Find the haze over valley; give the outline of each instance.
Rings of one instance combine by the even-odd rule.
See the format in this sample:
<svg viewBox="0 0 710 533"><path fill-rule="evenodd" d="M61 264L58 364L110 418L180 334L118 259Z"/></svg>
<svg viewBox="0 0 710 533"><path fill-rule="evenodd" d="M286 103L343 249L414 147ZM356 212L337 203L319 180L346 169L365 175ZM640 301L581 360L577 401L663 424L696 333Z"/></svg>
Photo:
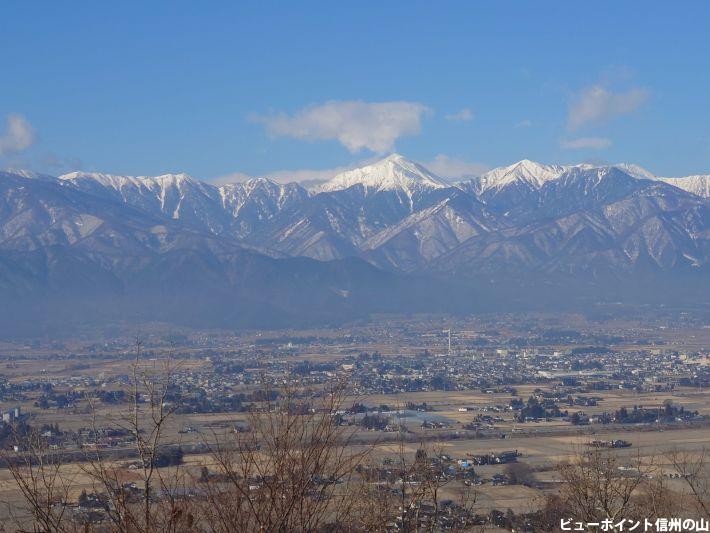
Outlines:
<svg viewBox="0 0 710 533"><path fill-rule="evenodd" d="M164 321L196 326L237 327L305 325L324 320L335 323L379 312L460 312L584 307L590 297L639 303L665 299L670 303L703 303L710 258L710 176L662 179L636 165L547 165L525 160L453 184L401 155L394 154L376 162L341 173L308 189L295 182L283 184L264 177L217 186L181 173L141 178L82 172L53 176L10 170L0 174L0 290L6 300L16 302L4 323L13 324L30 312L37 316L31 327L55 327L92 319Z"/></svg>

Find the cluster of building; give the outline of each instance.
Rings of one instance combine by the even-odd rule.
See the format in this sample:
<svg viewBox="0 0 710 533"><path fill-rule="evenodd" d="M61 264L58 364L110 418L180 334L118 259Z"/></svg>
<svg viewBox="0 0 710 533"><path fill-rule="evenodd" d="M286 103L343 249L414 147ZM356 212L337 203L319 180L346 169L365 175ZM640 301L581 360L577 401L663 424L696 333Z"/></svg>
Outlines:
<svg viewBox="0 0 710 533"><path fill-rule="evenodd" d="M2 422L6 424L11 424L18 420L20 420L22 416L21 408L20 406L16 406L12 408L0 411L2 418Z"/></svg>
<svg viewBox="0 0 710 533"><path fill-rule="evenodd" d="M467 391L515 398L509 403L458 407L460 412L476 411L468 422L467 430L490 429L505 422L527 423L563 418L575 424L658 422L653 416L660 406L647 406L629 413L584 413L597 407L609 391L666 392L682 387L710 387L709 353L696 349L681 350L667 345L661 336L654 336L653 329L611 331L571 329L551 320L501 316L484 319L472 330L470 323L444 324L433 318L390 320L354 327L347 331L333 331L173 335L167 338L154 337L140 347L143 360L157 359L168 352L178 364L171 375L172 386L164 402L179 414L206 413L238 413L265 399L264 383L273 389L295 381L303 389L346 378L352 394L362 397L436 391ZM128 340L89 345L84 356L73 353L57 353L57 359L66 363L65 371L41 373L29 379L0 381L0 405L27 402L38 410L82 411L90 401L118 405L130 402L130 373L96 371L89 359L132 361L135 356ZM423 429L448 430L453 425L448 421L432 416L418 418ZM666 412L662 420L693 421L695 412ZM19 406L2 412L2 419L7 423L19 418ZM15 368L17 356L1 355L8 368ZM534 394L518 394L518 388L536 386ZM386 422L388 430L398 430L401 424ZM115 436L102 435L98 440L110 442Z"/></svg>

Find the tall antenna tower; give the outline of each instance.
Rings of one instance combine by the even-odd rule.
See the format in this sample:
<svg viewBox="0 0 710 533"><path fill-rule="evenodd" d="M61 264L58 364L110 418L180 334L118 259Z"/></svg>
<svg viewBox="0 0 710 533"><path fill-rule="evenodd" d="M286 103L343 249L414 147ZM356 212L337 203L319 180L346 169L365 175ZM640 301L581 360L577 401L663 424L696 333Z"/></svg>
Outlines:
<svg viewBox="0 0 710 533"><path fill-rule="evenodd" d="M451 339L452 331L450 327L449 329L443 331L448 334L448 356L451 356L452 354Z"/></svg>

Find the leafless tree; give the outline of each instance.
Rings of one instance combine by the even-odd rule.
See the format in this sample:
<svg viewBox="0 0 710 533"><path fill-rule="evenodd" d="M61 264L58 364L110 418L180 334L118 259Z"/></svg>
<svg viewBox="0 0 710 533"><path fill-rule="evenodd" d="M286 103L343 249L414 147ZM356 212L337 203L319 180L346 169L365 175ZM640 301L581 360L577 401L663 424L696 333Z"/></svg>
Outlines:
<svg viewBox="0 0 710 533"><path fill-rule="evenodd" d="M125 430L133 444L137 468L133 470L141 478L138 483L126 483L122 467L95 443L82 457L72 459L77 464L70 464L62 451L51 449L43 438L33 433L21 438L19 453L6 454L5 461L26 503L27 511L21 522L37 531L53 532L88 531L94 527L89 523L83 523L69 512L70 494L76 491L78 474L88 477L109 521L101 525L100 531L131 532L170 532L183 531L194 523L194 517L182 495L186 487L186 477L178 467L164 470L159 468L161 455L172 449L165 441L166 426L174 411L166 400L174 370L169 359L161 365L144 363L141 357L141 342L136 342L135 358L131 366L130 398L128 412L115 419L111 418L104 421L117 428ZM97 442L100 431L97 411L92 404L92 429ZM18 527L23 527L18 518Z"/></svg>
<svg viewBox="0 0 710 533"><path fill-rule="evenodd" d="M705 516L710 515L710 452L707 448L703 447L699 452L686 452L678 450L673 450L667 453L666 456L672 467L684 482L690 493L690 503L698 514Z"/></svg>
<svg viewBox="0 0 710 533"><path fill-rule="evenodd" d="M628 462L622 461L616 451L608 449L594 449L589 451L579 453L572 462L560 465L559 472L564 483L560 489L558 502L563 510L568 513L568 517L585 522L598 523L605 519L614 520L651 517L646 516L642 500L636 497L642 487L654 470L652 458L644 462L639 454Z"/></svg>
<svg viewBox="0 0 710 533"><path fill-rule="evenodd" d="M339 425L338 413L345 393L344 382L306 395L291 388L280 389L278 398L266 387L263 396L267 399L248 413L246 430L236 431L230 436L214 436L209 445L212 465L208 473L202 472L200 487L206 493L200 515L207 530L216 532L249 531L315 531L340 524L353 527L356 505L353 493L355 469L370 452L371 447L359 447L352 444L354 431Z"/></svg>
<svg viewBox="0 0 710 533"><path fill-rule="evenodd" d="M404 435L400 434L395 458L390 457L386 468L372 464L361 470L366 489L358 500L364 510L362 523L364 531L385 531L390 526L406 532L416 532L439 531L443 520L447 521L446 529L450 531L470 530L477 495L475 489L448 475L442 448L435 444L430 446L421 441L413 454L407 451ZM447 486L457 497L444 512L441 506L442 490Z"/></svg>
<svg viewBox="0 0 710 533"><path fill-rule="evenodd" d="M6 504L14 525L19 530L46 531L68 533L76 530L75 525L67 518L67 505L76 477L76 471L69 470L64 463L60 454L50 448L44 438L35 431L25 435L17 435L16 440L18 453L3 453L2 459L12 476L24 500L24 505L17 506L17 502L10 502Z"/></svg>
<svg viewBox="0 0 710 533"><path fill-rule="evenodd" d="M81 465L83 470L92 479L95 491L105 496L107 503L105 510L111 520L111 530L119 532L173 532L193 523L195 518L187 508L186 500L182 496L187 489L187 478L178 465L174 465L165 472L161 467L161 457L175 449L175 443L166 443L165 436L166 427L177 406L168 404L167 396L174 379L175 369L170 356L163 361L147 364L142 361L142 343L137 339L135 346L135 357L131 367L130 395L128 411L117 419L108 420L112 425L125 431L132 441L136 457L134 472L138 473L140 481L134 484L126 482L121 469L97 448ZM92 409L94 434L98 433L98 419L96 409Z"/></svg>
<svg viewBox="0 0 710 533"><path fill-rule="evenodd" d="M597 449L590 451L578 452L572 461L561 464L558 469L563 482L558 493L549 495L543 508L529 515L536 531L558 531L561 519L571 519L582 522L600 523L606 518L617 523L624 519L653 521L663 517L695 517L706 516L708 473L705 453L694 453L668 452L665 463L655 456L642 458L638 453L626 461L613 449ZM668 464L685 480L691 490L684 492L672 483L664 466Z"/></svg>
<svg viewBox="0 0 710 533"><path fill-rule="evenodd" d="M133 471L140 479L134 483L126 482L124 466L94 442L77 465L63 465L61 453L51 454L41 441L13 464L13 474L27 503L35 531L59 532L90 531L133 533L199 531L222 533L237 531L283 532L330 531L386 531L387 525L396 523L404 531L437 531L443 520L449 520L448 530L464 529L468 526L466 511L451 520L451 507L441 507L441 489L452 481L441 461L442 452L421 444L416 453L407 453L404 433L399 440L399 458L393 462L392 476L379 483L362 467L371 461L378 442L366 444L355 439L357 430L343 423L341 407L347 391L345 381L318 388L294 385L273 390L265 385L246 414L246 424L225 435L213 435L204 443L210 453L197 474L178 467L162 468L158 458L175 444L166 441L166 430L175 408L168 400L174 369L169 361L163 365L143 362L139 342L131 371L129 407L125 417L100 417L98 408L93 408L93 435L98 436L102 423L123 429L130 437L134 451ZM89 481L107 519L99 524L72 519L67 509L70 493L79 491L69 472L80 473ZM461 487L459 509L470 510L476 499L471 487Z"/></svg>

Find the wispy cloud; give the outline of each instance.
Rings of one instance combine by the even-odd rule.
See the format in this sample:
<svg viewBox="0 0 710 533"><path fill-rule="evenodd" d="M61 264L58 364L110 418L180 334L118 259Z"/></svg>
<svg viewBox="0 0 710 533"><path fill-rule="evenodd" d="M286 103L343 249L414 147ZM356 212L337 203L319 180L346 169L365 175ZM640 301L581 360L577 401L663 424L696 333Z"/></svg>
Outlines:
<svg viewBox="0 0 710 533"><path fill-rule="evenodd" d="M329 180L339 173L356 168L353 166L339 166L334 168L322 169L302 169L280 170L267 174L266 177L282 183L293 182L310 182L325 181Z"/></svg>
<svg viewBox="0 0 710 533"><path fill-rule="evenodd" d="M211 183L219 185L221 184L241 182L257 177L267 178L280 183L289 183L293 182L306 183L314 183L327 181L342 172L370 164L378 160L377 156L363 159L348 165L344 165L323 169L285 169L273 171L259 175L251 175L241 172L235 172L223 175L209 180Z"/></svg>
<svg viewBox="0 0 710 533"><path fill-rule="evenodd" d="M0 156L21 152L32 146L35 141L35 135L34 130L28 121L22 115L16 114L11 114L7 116L7 126L6 130L0 137Z"/></svg>
<svg viewBox="0 0 710 533"><path fill-rule="evenodd" d="M253 120L264 124L269 134L275 136L283 136L306 140L337 140L351 152L367 149L377 153L383 153L393 150L395 143L400 137L418 134L421 130L422 116L431 110L424 105L414 102L398 101L371 103L360 101L331 101L323 104L310 106L292 115L281 113L264 116L252 116Z"/></svg>
<svg viewBox="0 0 710 533"><path fill-rule="evenodd" d="M233 183L238 183L243 182L255 177L238 171L237 171L211 178L204 180L215 185L221 185Z"/></svg>
<svg viewBox="0 0 710 533"><path fill-rule="evenodd" d="M46 169L51 172L72 171L82 169L84 165L80 158L71 156L63 157L51 152L47 152L39 155L35 158L37 166L41 168Z"/></svg>
<svg viewBox="0 0 710 533"><path fill-rule="evenodd" d="M455 121L464 122L474 120L475 116L472 110L468 108L463 108L455 114L449 114L445 115L445 119L449 121Z"/></svg>
<svg viewBox="0 0 710 533"><path fill-rule="evenodd" d="M448 180L457 180L467 176L480 175L491 168L481 163L465 161L466 160L451 157L443 154L439 154L432 160L428 162L424 162L423 165L437 175Z"/></svg>
<svg viewBox="0 0 710 533"><path fill-rule="evenodd" d="M561 140L561 146L566 149L604 149L609 147L612 145L612 141L608 138L596 137L582 137L584 138L568 139Z"/></svg>
<svg viewBox="0 0 710 533"><path fill-rule="evenodd" d="M280 183L286 183L297 182L301 183L308 182L316 182L327 181L339 173L355 167L352 166L342 166L326 169L289 169L279 170L262 175L257 177L267 178ZM246 181L255 177L241 172L234 172L208 180L214 184L219 185Z"/></svg>
<svg viewBox="0 0 710 533"><path fill-rule="evenodd" d="M297 182L307 186L328 181L340 173L374 163L380 158L376 156L360 160L351 164L322 169L286 169L273 171L257 176L251 175L241 172L235 172L223 175L209 180L212 184L219 185L241 182L257 177L267 178L280 183L286 183ZM424 166L440 177L450 181L455 181L468 176L479 175L490 169L486 164L468 161L443 154L439 154L431 160L422 162Z"/></svg>
<svg viewBox="0 0 710 533"><path fill-rule="evenodd" d="M569 108L568 117L568 128L572 131L576 130L585 125L601 123L615 117L632 113L648 99L648 91L642 88L632 88L624 92L615 92L600 85L595 85L583 89L580 93L575 96Z"/></svg>
<svg viewBox="0 0 710 533"><path fill-rule="evenodd" d="M532 126L532 121L528 119L524 119L515 124L516 129L517 128L527 128Z"/></svg>

